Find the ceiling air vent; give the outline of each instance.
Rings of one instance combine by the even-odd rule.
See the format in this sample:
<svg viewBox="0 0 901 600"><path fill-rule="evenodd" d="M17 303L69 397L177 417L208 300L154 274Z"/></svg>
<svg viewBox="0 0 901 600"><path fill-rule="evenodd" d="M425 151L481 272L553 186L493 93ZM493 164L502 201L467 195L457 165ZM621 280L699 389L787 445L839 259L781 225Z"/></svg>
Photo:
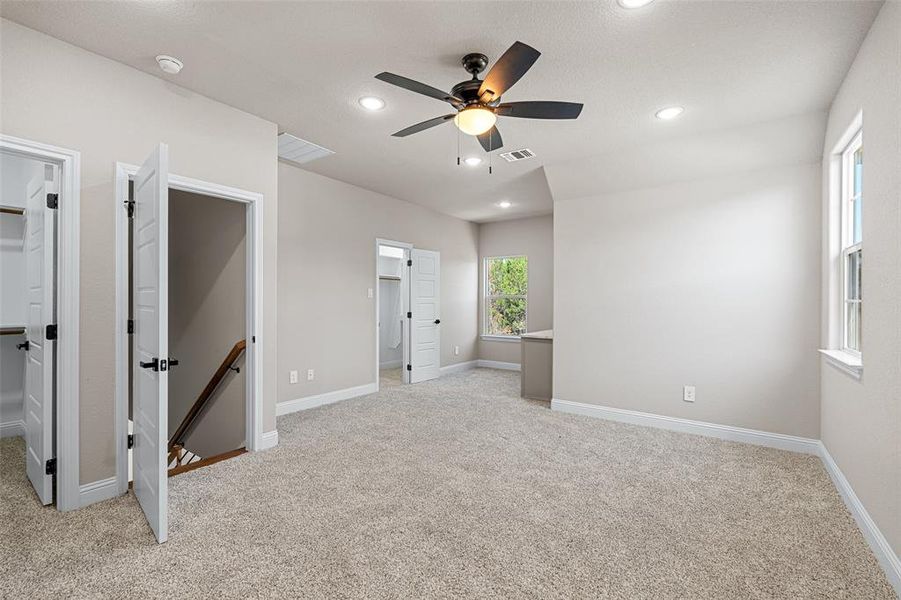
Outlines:
<svg viewBox="0 0 901 600"><path fill-rule="evenodd" d="M335 152L287 133L283 133L278 136L278 155L281 159L299 164L305 164L320 158L334 154Z"/></svg>
<svg viewBox="0 0 901 600"><path fill-rule="evenodd" d="M500 157L509 162L514 162L531 158L535 156L534 152L529 149L522 149L500 154Z"/></svg>

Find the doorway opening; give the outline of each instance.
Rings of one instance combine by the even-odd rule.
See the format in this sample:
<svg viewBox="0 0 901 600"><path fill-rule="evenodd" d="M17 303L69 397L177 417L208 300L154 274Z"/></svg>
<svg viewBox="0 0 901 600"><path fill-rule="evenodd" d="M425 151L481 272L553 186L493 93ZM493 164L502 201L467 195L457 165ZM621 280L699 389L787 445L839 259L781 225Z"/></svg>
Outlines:
<svg viewBox="0 0 901 600"><path fill-rule="evenodd" d="M375 341L375 378L378 389L410 383L418 383L440 376L440 253L416 248L409 243L377 239L375 247L376 269L375 294L375 318L376 322Z"/></svg>
<svg viewBox="0 0 901 600"><path fill-rule="evenodd" d="M71 276L78 263L78 237L72 233L78 226L78 153L8 136L0 136L0 290L0 437L3 472L11 477L4 489L7 501L35 502L45 506L53 504L60 510L72 510L83 505L78 478L77 393L68 386L78 387L78 304L68 306L77 290L77 276Z"/></svg>
<svg viewBox="0 0 901 600"><path fill-rule="evenodd" d="M409 309L409 268L407 264L412 246L401 242L380 241L376 245L377 261L376 303L377 307L377 383L380 389L409 383L409 372L405 366L409 361L409 337L407 313Z"/></svg>
<svg viewBox="0 0 901 600"><path fill-rule="evenodd" d="M135 495L159 543L168 538L168 477L262 447L261 416L262 386L261 374L261 230L262 198L260 194L168 174L168 148L162 143L140 167L118 164L116 191L117 246L116 427L121 436L117 449L117 484L123 494L132 481Z"/></svg>

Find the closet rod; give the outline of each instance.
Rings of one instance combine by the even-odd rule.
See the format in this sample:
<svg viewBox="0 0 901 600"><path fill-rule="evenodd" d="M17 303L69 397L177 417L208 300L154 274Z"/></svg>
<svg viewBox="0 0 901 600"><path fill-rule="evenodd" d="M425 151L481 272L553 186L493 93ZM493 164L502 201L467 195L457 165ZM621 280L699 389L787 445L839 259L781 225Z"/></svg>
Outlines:
<svg viewBox="0 0 901 600"><path fill-rule="evenodd" d="M0 205L0 213L5 214L25 215L25 211L23 208L7 206Z"/></svg>
<svg viewBox="0 0 901 600"><path fill-rule="evenodd" d="M379 275L379 279L382 280L389 280L400 281L401 279L400 277L394 276Z"/></svg>

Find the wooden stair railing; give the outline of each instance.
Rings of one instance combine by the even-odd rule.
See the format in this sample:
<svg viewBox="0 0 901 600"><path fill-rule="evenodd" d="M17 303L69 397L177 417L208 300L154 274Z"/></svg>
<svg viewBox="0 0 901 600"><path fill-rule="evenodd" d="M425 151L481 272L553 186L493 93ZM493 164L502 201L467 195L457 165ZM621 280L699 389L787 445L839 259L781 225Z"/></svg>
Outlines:
<svg viewBox="0 0 901 600"><path fill-rule="evenodd" d="M246 348L246 340L240 340L235 344L205 387L175 432L170 438L168 444L168 461L169 465L178 457L183 445L184 438L199 416L217 388Z"/></svg>

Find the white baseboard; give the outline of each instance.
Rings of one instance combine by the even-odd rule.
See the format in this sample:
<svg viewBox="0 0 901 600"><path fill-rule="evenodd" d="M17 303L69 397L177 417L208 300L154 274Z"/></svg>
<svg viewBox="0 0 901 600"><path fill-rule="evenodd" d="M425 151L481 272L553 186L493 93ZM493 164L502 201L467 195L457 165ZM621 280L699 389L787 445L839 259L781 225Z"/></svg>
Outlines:
<svg viewBox="0 0 901 600"><path fill-rule="evenodd" d="M441 375L457 373L473 369L478 366L478 361L474 360L469 361L446 366L440 368Z"/></svg>
<svg viewBox="0 0 901 600"><path fill-rule="evenodd" d="M398 368L402 366L402 360L398 359L399 360L386 361L379 364L380 370Z"/></svg>
<svg viewBox="0 0 901 600"><path fill-rule="evenodd" d="M103 479L79 486L79 507L83 508L91 504L110 499L120 495L117 478L114 476L109 478Z"/></svg>
<svg viewBox="0 0 901 600"><path fill-rule="evenodd" d="M18 420L2 423L0 423L0 438L13 437L23 437L26 435L25 424L24 420Z"/></svg>
<svg viewBox="0 0 901 600"><path fill-rule="evenodd" d="M751 444L807 454L820 455L820 440L712 423L602 406L563 400L554 398L551 402L552 410L595 417L613 421L645 426Z"/></svg>
<svg viewBox="0 0 901 600"><path fill-rule="evenodd" d="M820 455L826 470L858 525L863 535L884 571L890 583L894 588L897 594L901 597L901 562L884 536L856 494L823 443L819 441Z"/></svg>
<svg viewBox="0 0 901 600"><path fill-rule="evenodd" d="M281 416L287 414L349 399L378 392L378 386L374 383L363 385L287 401L279 402L276 407L276 416Z"/></svg>
<svg viewBox="0 0 901 600"><path fill-rule="evenodd" d="M264 432L261 437L261 446L258 450L264 450L272 448L278 445L278 430L273 430L268 432Z"/></svg>
<svg viewBox="0 0 901 600"><path fill-rule="evenodd" d="M479 368L489 368L506 370L517 371L521 371L521 365L518 363L503 362L483 359L479 359L477 362Z"/></svg>

